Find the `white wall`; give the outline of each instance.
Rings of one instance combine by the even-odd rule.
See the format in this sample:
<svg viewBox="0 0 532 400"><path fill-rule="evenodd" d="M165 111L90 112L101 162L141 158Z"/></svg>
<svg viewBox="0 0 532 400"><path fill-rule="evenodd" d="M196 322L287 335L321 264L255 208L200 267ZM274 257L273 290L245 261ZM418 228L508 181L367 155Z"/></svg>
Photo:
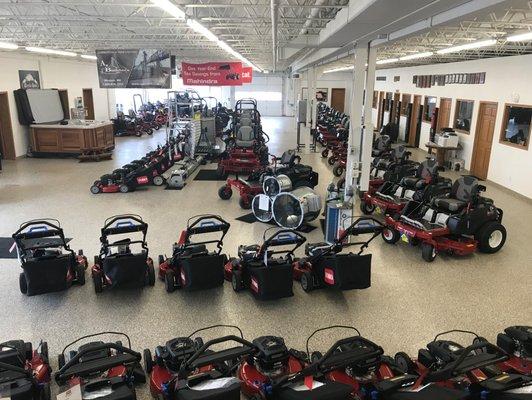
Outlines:
<svg viewBox="0 0 532 400"><path fill-rule="evenodd" d="M283 80L282 76L253 76L253 80L251 84L244 85L235 87L236 95L236 99L244 97L252 97L256 99L258 104L258 108L262 116L283 116Z"/></svg>
<svg viewBox="0 0 532 400"><path fill-rule="evenodd" d="M74 107L74 98L82 96L82 88L92 88L95 112L95 118L104 120L109 119L110 104L114 110L113 92L105 89L99 89L99 84L95 62L41 56L29 55L13 52L0 52L0 90L8 93L16 156L26 155L28 144L28 128L19 124L14 98L13 91L20 88L18 70L39 70L42 88L68 89L69 108ZM107 100L110 95L111 101Z"/></svg>
<svg viewBox="0 0 532 400"><path fill-rule="evenodd" d="M454 117L456 99L475 100L470 134L460 134L460 142L463 148L459 156L465 160L467 170L470 166L480 100L498 102L498 112L497 116L488 175L488 179L526 196L532 199L532 181L530 173L532 169L532 150L520 149L503 144L499 142L505 103L518 103L526 105L532 105L532 76L531 71L532 55L495 58L456 63L429 65L376 71L378 76L387 76L386 82L376 81L375 90L379 91L396 92L422 95L422 103L426 95L438 97L437 106L441 97L452 98L451 115L451 122ZM486 84L466 85L455 84L443 86L434 86L430 88L417 88L412 82L414 75L427 75L457 73L486 72ZM423 121L420 142L420 147L425 149L424 145L428 140L430 128L430 124ZM394 76L400 76L400 82L394 82ZM376 112L373 112L374 120L376 120Z"/></svg>

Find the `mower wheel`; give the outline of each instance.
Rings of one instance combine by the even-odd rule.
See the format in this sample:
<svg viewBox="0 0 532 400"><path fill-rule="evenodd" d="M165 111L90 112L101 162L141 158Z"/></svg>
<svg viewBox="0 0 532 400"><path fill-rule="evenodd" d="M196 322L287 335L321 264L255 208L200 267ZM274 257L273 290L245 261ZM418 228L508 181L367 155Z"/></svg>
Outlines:
<svg viewBox="0 0 532 400"><path fill-rule="evenodd" d="M156 186L162 186L165 182L165 178L160 175L156 175L158 176L153 177L153 184Z"/></svg>
<svg viewBox="0 0 532 400"><path fill-rule="evenodd" d="M147 278L147 282L149 286L154 286L155 282L155 270L153 264L149 264L151 265L148 265Z"/></svg>
<svg viewBox="0 0 532 400"><path fill-rule="evenodd" d="M328 149L324 149L321 154L321 155L323 158L327 158L328 157L329 151Z"/></svg>
<svg viewBox="0 0 532 400"><path fill-rule="evenodd" d="M20 290L22 294L26 294L27 292L27 283L26 278L24 273L20 273L19 278L19 284Z"/></svg>
<svg viewBox="0 0 532 400"><path fill-rule="evenodd" d="M426 262L430 262L434 261L437 255L437 251L434 245L433 245L429 243L422 243L421 245L422 257Z"/></svg>
<svg viewBox="0 0 532 400"><path fill-rule="evenodd" d="M338 165L333 168L333 173L336 177L340 177L344 172L344 167L340 165Z"/></svg>
<svg viewBox="0 0 532 400"><path fill-rule="evenodd" d="M251 209L251 201L246 197L240 197L239 202L240 207L243 209L248 210L246 209Z"/></svg>
<svg viewBox="0 0 532 400"><path fill-rule="evenodd" d="M120 192L123 193L128 193L130 191L129 186L125 184L121 184L119 187Z"/></svg>
<svg viewBox="0 0 532 400"><path fill-rule="evenodd" d="M165 262L165 257L163 255L159 255L158 258L158 262L159 266Z"/></svg>
<svg viewBox="0 0 532 400"><path fill-rule="evenodd" d="M307 271L302 274L300 282L302 288L305 292L309 292L313 290L314 288L314 278L312 272L308 271Z"/></svg>
<svg viewBox="0 0 532 400"><path fill-rule="evenodd" d="M153 130L152 128L148 128L146 129L145 130L146 134L150 136L153 135Z"/></svg>
<svg viewBox="0 0 532 400"><path fill-rule="evenodd" d="M151 352L149 349L144 349L143 354L144 364L144 368L146 373L149 374L152 372L153 368L153 360Z"/></svg>
<svg viewBox="0 0 532 400"><path fill-rule="evenodd" d="M218 193L219 197L223 200L229 200L231 197L233 193L231 187L227 185L226 185L219 188Z"/></svg>
<svg viewBox="0 0 532 400"><path fill-rule="evenodd" d="M40 354L43 361L47 364L49 363L49 353L48 346L47 342L42 342L40 346Z"/></svg>
<svg viewBox="0 0 532 400"><path fill-rule="evenodd" d="M400 238L399 232L396 230L392 228L386 228L382 231L381 235L384 241L389 244L395 244Z"/></svg>
<svg viewBox="0 0 532 400"><path fill-rule="evenodd" d="M315 351L311 353L310 362L313 363L317 362L318 361L323 358L323 354L322 353L318 351Z"/></svg>
<svg viewBox="0 0 532 400"><path fill-rule="evenodd" d="M142 136L142 131L138 130L139 131L135 131L135 136L140 137Z"/></svg>
<svg viewBox="0 0 532 400"><path fill-rule="evenodd" d="M65 364L65 357L63 353L60 353L58 356L58 368L61 369Z"/></svg>
<svg viewBox="0 0 532 400"><path fill-rule="evenodd" d="M99 194L101 191L100 187L97 185L93 185L92 187L91 185L90 192L93 194Z"/></svg>
<svg viewBox="0 0 532 400"><path fill-rule="evenodd" d="M103 290L103 284L102 277L100 273L93 273L92 277L94 285L95 292L97 293L101 293Z"/></svg>
<svg viewBox="0 0 532 400"><path fill-rule="evenodd" d="M82 249L78 249L78 253L76 253L80 256L84 256L82 255L84 254Z"/></svg>
<svg viewBox="0 0 532 400"><path fill-rule="evenodd" d="M26 360L32 360L33 356L33 350L32 343L28 342L25 342L25 354Z"/></svg>
<svg viewBox="0 0 532 400"><path fill-rule="evenodd" d="M175 291L176 287L176 279L175 274L173 270L170 269L166 271L165 278L165 288L167 293L170 293Z"/></svg>
<svg viewBox="0 0 532 400"><path fill-rule="evenodd" d="M233 290L236 292L238 292L244 289L244 288L242 280L242 275L241 271L237 270L233 270L232 275L232 281L231 279Z"/></svg>
<svg viewBox="0 0 532 400"><path fill-rule="evenodd" d="M478 243L478 247L480 252L490 254L495 253L501 249L505 243L507 234L504 226L496 221L490 221L482 226L477 233L475 237Z"/></svg>
<svg viewBox="0 0 532 400"><path fill-rule="evenodd" d="M84 285L86 280L85 279L85 269L84 265L80 264L76 264L75 268L74 269L75 274L75 278L77 282L80 286Z"/></svg>
<svg viewBox="0 0 532 400"><path fill-rule="evenodd" d="M51 400L52 396L51 397L51 392L50 383L44 383L44 384L42 387L40 396L40 400Z"/></svg>
<svg viewBox="0 0 532 400"><path fill-rule="evenodd" d="M332 166L337 162L337 158L333 156L332 156L328 158L327 161L330 166Z"/></svg>
<svg viewBox="0 0 532 400"><path fill-rule="evenodd" d="M413 373L415 369L415 364L408 354L404 352L399 352L394 356L394 360L397 365L405 374L409 373Z"/></svg>
<svg viewBox="0 0 532 400"><path fill-rule="evenodd" d="M368 215L372 214L374 212L375 208L375 206L364 201L361 201L360 204L360 210L361 210L363 214Z"/></svg>

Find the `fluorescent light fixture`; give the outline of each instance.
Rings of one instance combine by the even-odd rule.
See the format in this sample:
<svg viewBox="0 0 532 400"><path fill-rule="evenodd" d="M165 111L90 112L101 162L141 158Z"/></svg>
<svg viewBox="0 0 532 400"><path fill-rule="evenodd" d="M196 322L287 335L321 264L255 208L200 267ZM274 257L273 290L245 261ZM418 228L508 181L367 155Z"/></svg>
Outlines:
<svg viewBox="0 0 532 400"><path fill-rule="evenodd" d="M340 67L327 70L323 70L325 71L322 73L327 73L338 72L352 70L354 69L354 66L348 66L346 67Z"/></svg>
<svg viewBox="0 0 532 400"><path fill-rule="evenodd" d="M214 42L218 42L219 41L218 37L214 34L206 27L197 21L193 19L187 19L186 23L191 29L207 38L209 40Z"/></svg>
<svg viewBox="0 0 532 400"><path fill-rule="evenodd" d="M25 47L25 50L31 52L46 54L57 55L72 57L76 57L77 55L76 53L72 52L44 48L36 47Z"/></svg>
<svg viewBox="0 0 532 400"><path fill-rule="evenodd" d="M168 0L151 0L152 3L159 8L163 10L177 19L185 19L186 15L184 11L173 3Z"/></svg>
<svg viewBox="0 0 532 400"><path fill-rule="evenodd" d="M0 49L14 50L18 49L19 46L15 44L6 42L0 42Z"/></svg>
<svg viewBox="0 0 532 400"><path fill-rule="evenodd" d="M532 40L532 31L528 32L512 35L507 37L506 40L512 42L523 42Z"/></svg>
<svg viewBox="0 0 532 400"><path fill-rule="evenodd" d="M81 55L80 57L86 59L95 60L98 58L94 55Z"/></svg>
<svg viewBox="0 0 532 400"><path fill-rule="evenodd" d="M376 64L380 65L392 63L395 63L399 61L399 58L392 58L390 59L385 59L376 61Z"/></svg>
<svg viewBox="0 0 532 400"><path fill-rule="evenodd" d="M451 47L442 49L435 52L438 54L446 54L458 52L466 50L470 50L494 45L497 41L494 39L490 39L488 40L484 40L465 44Z"/></svg>
<svg viewBox="0 0 532 400"><path fill-rule="evenodd" d="M405 61L417 59L422 58L426 58L431 56L435 53L431 52L424 52L420 53L417 53L405 56L399 58L400 61Z"/></svg>

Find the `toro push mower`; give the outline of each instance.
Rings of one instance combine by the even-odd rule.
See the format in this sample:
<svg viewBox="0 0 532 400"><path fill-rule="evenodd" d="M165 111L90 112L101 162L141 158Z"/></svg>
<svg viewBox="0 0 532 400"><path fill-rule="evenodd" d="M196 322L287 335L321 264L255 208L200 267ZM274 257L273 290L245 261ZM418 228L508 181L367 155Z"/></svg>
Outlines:
<svg viewBox="0 0 532 400"><path fill-rule="evenodd" d="M224 266L227 261L227 256L222 254L223 240L231 225L218 215L202 215L191 218L187 222L187 228L182 231L178 242L174 244L172 257L167 259L163 256L159 255L159 278L164 281L167 292L172 292L177 288L182 288L188 290L195 290L208 289L223 285L224 279ZM191 242L192 236L221 232L221 237L213 239ZM205 245L216 244L216 251L209 251Z"/></svg>
<svg viewBox="0 0 532 400"><path fill-rule="evenodd" d="M66 241L63 230L56 219L42 219L29 221L21 224L19 228L12 236L15 242L23 271L19 276L20 291L28 296L65 290L74 284L85 285L85 271L88 265L87 260L80 249L77 255L70 248Z"/></svg>
<svg viewBox="0 0 532 400"><path fill-rule="evenodd" d="M512 371L502 372L497 365L508 360L508 355L500 348L486 341L473 332L460 330L453 330L438 334L424 349L420 349L417 360L412 360L404 353L396 353L395 358L396 363L406 372L417 376L418 385L433 383L442 386L464 391L468 394L468 398L487 400L495 399L500 400L532 399L532 378ZM466 347L454 341L439 339L451 333L467 333L475 336L474 343Z"/></svg>
<svg viewBox="0 0 532 400"><path fill-rule="evenodd" d="M20 340L10 340L0 344L0 398L4 399L23 400L51 400L50 381L51 369L49 365L48 347L47 342L41 342L36 350L34 350L31 343Z"/></svg>
<svg viewBox="0 0 532 400"><path fill-rule="evenodd" d="M231 258L225 266L225 279L232 282L233 291L238 292L248 288L258 300L271 300L293 296L293 279L292 275L294 253L307 239L299 233L292 230L279 230L265 240L266 230L263 236L263 245L240 245L238 249L238 258Z"/></svg>
<svg viewBox="0 0 532 400"><path fill-rule="evenodd" d="M152 395L158 399L193 400L240 400L240 380L233 376L242 359L252 354L254 346L243 338L242 331L237 327L221 325L217 325L196 331L187 337L178 337L170 340L163 346L157 346L153 358L149 349L144 351L145 370L150 374L150 390ZM239 331L239 335L228 335L205 342L201 337L195 335L200 332L217 327L225 327L234 328ZM221 344L232 343L237 344L232 347L221 350L212 350L212 347Z"/></svg>
<svg viewBox="0 0 532 400"><path fill-rule="evenodd" d="M422 256L425 261L430 262L434 260L439 252L445 251L453 254L462 255L470 254L478 250L484 253L495 253L503 247L506 239L506 230L502 224L503 211L495 206L492 200L481 196L481 192L485 191L485 186L479 184L476 178L469 176L463 176L455 181L448 197L434 198L428 205L414 201L410 201L401 214L394 217L388 216L384 219L387 226L381 234L385 242L393 244L400 239L405 242L413 244L421 243Z"/></svg>
<svg viewBox="0 0 532 400"><path fill-rule="evenodd" d="M112 216L106 220L100 236L101 247L99 255L95 257L95 263L92 269L92 277L96 293L100 293L106 287L116 288L123 287L142 287L146 285L154 286L155 280L155 273L152 259L148 255L148 250L146 239L148 224L144 222L140 216L131 214ZM128 237L114 241L109 240L110 236L131 234L138 233L142 234L140 240ZM139 252L133 253L131 249L133 245L141 247Z"/></svg>
<svg viewBox="0 0 532 400"><path fill-rule="evenodd" d="M370 288L371 282L371 254L361 254L372 240L380 234L384 227L382 223L370 217L360 217L344 230L332 244L324 242L305 245L305 258L298 260L294 263L294 279L300 281L303 290L308 292L318 288L328 287L343 290ZM367 241L348 243L349 236L357 236L363 234L373 234ZM361 249L357 253L339 254L343 249L355 245L360 245Z"/></svg>
<svg viewBox="0 0 532 400"><path fill-rule="evenodd" d="M121 400L136 400L136 393L134 385L146 382L146 377L141 365L141 354L132 350L130 338L125 334L117 332L103 332L97 334L87 335L67 345L58 357L59 370L55 373L54 378L58 385L73 390L78 384L82 399ZM94 341L83 344L76 350L66 351L74 344L86 339L108 334L124 336L127 340L127 347L123 345L121 341L112 342Z"/></svg>

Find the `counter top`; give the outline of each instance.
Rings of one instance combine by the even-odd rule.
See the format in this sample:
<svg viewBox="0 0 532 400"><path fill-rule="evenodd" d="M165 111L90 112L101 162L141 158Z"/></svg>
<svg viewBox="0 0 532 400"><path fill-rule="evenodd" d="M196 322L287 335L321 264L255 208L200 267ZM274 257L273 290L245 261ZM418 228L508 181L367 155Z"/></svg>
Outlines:
<svg viewBox="0 0 532 400"><path fill-rule="evenodd" d="M69 120L69 123L65 125L58 124L33 124L29 127L36 128L41 128L62 129L94 129L98 128L112 124L112 122L110 121L85 120L81 120L81 124L76 120Z"/></svg>

